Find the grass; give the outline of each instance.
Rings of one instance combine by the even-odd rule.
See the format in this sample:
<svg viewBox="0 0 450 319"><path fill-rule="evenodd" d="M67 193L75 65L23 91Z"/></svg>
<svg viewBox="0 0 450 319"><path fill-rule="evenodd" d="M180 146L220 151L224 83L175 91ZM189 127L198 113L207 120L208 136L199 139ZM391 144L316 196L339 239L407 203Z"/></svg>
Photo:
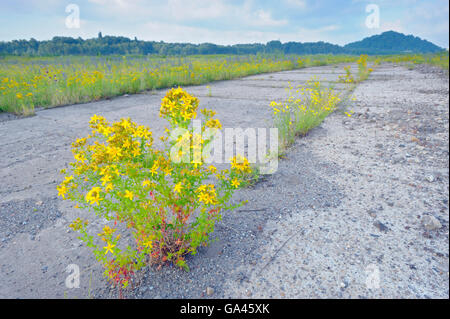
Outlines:
<svg viewBox="0 0 450 319"><path fill-rule="evenodd" d="M227 80L256 74L343 63L357 62L359 57L348 55L279 55L210 55L179 57L139 56L120 56L90 57L86 56L32 57L0 56L0 111L9 112L24 115L33 115L35 107L49 107L93 101L125 94L132 94L148 90L178 86L197 85L219 80ZM438 66L448 71L449 67L449 56L446 52L437 54L374 56L366 58L366 62L371 61L376 65L382 62L406 64L410 69L419 64L428 64ZM358 82L367 78L368 74L359 72L357 79L348 74L347 82Z"/></svg>
<svg viewBox="0 0 450 319"><path fill-rule="evenodd" d="M449 54L448 52L449 51L435 54L413 54L395 55L381 56L374 58L379 60L379 61L405 65L410 69L412 69L417 65L423 64L427 64L439 67L449 72Z"/></svg>
<svg viewBox="0 0 450 319"><path fill-rule="evenodd" d="M318 81L313 79L309 81L303 86L294 87L290 86L288 89L288 98L282 102L274 102L270 103L274 113L274 126L278 128L279 144L279 154L282 155L289 145L293 143L297 136L304 136L313 128L321 124L328 115L336 110L341 98L339 94L335 92L332 87L325 87Z"/></svg>
<svg viewBox="0 0 450 319"><path fill-rule="evenodd" d="M351 84L352 83L359 83L366 80L369 76L370 74L373 70L372 68L368 68L368 56L366 55L361 55L359 59L356 62L358 67L358 71L355 78L351 72L351 66L348 66L344 67L345 74L346 75L340 76L339 75L338 82ZM375 60L377 61L373 63L374 66L380 64L380 60Z"/></svg>
<svg viewBox="0 0 450 319"><path fill-rule="evenodd" d="M255 74L295 69L314 66L356 61L357 57L344 55L314 55L308 56L286 55L258 55L238 56L212 55L206 56L172 57L142 56L118 56L96 57L65 56L61 57L0 57L0 110L25 115L34 114L34 107L51 107L61 105L88 102L119 95L136 93L148 90L178 86L196 85L218 80L227 80Z"/></svg>
<svg viewBox="0 0 450 319"><path fill-rule="evenodd" d="M348 85L347 90L343 93L338 93L334 91L333 86L325 87L317 80L313 79L309 81L303 86L298 86L295 88L291 86L287 89L288 93L288 98L282 102L270 102L273 109L274 126L278 128L279 144L278 156L283 156L289 146L294 143L297 136L304 136L312 129L321 124L328 115L337 110L340 105L342 113L350 117L353 112L346 109L346 105L351 95L357 84L367 79L374 69L368 67L368 55L361 55L357 61L358 69L356 76L351 73L350 66L344 67L345 75L339 76L338 82ZM376 59L373 63L373 68L381 63L381 59Z"/></svg>

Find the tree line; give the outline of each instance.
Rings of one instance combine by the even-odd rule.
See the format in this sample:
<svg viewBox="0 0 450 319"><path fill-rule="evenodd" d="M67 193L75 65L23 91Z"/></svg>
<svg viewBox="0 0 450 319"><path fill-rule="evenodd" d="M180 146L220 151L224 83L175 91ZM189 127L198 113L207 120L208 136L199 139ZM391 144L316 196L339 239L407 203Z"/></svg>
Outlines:
<svg viewBox="0 0 450 319"><path fill-rule="evenodd" d="M97 38L87 39L57 36L50 40L40 41L35 39L25 40L15 40L8 42L0 42L0 55L46 56L73 55L128 55L132 54L141 55L155 54L160 55L194 55L217 54L247 54L270 53L299 54L386 54L406 52L422 53L431 52L437 52L442 49L427 41L397 33L385 32L385 33L343 46L336 45L320 41L307 43L271 41L264 44L257 43L249 44L221 45L209 43L196 44L186 43L171 43L141 40L118 36L103 36L100 32Z"/></svg>

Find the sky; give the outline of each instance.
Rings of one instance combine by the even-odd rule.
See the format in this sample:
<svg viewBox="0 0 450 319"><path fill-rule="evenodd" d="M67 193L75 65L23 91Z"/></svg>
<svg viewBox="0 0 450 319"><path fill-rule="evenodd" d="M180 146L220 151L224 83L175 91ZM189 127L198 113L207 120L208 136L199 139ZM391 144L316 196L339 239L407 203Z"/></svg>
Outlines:
<svg viewBox="0 0 450 319"><path fill-rule="evenodd" d="M365 37L391 30L418 36L445 48L449 47L449 4L447 0L338 0L192 0L169 0L165 1L143 0L0 0L0 41L8 41L16 39L27 39L47 40L55 36L67 36L87 38L96 37L100 31L105 35L123 36L152 41L229 44L244 43L265 43L272 40L306 42L323 41L341 45L360 40Z"/></svg>

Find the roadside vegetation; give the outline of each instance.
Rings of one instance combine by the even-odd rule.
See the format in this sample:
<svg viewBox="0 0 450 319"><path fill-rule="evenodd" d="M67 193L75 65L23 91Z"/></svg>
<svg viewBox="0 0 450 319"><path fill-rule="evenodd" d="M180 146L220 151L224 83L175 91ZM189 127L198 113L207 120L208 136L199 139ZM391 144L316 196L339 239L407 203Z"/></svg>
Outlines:
<svg viewBox="0 0 450 319"><path fill-rule="evenodd" d="M306 85L301 85L296 87L290 86L287 90L288 96L284 101L280 102L272 101L271 105L273 112L274 127L278 128L279 144L279 155L283 155L289 145L293 143L297 136L304 136L312 129L321 124L326 117L337 109L341 102L348 100L357 83L366 80L373 71L373 67L368 67L368 55L361 55L356 62L358 67L357 74L353 75L350 66L344 66L345 74L338 77L338 82L347 84L348 86L345 93L339 93L334 90L332 86L328 87L324 87L318 80L314 79L307 81ZM349 118L352 114L352 111L342 110ZM372 63L374 67L381 62L378 60Z"/></svg>
<svg viewBox="0 0 450 319"><path fill-rule="evenodd" d="M250 75L334 64L358 62L359 68L357 77L351 74L350 67L345 67L346 73L341 82L356 83L365 79L370 72L366 65L368 61L376 65L382 62L388 62L406 65L411 68L419 64L429 64L438 66L448 71L449 65L449 56L448 52L435 54L375 56L331 55L287 55L283 54L257 55L206 55L179 57L141 56L72 56L50 57L0 57L0 111L9 112L21 115L33 115L35 107L49 107L93 101L125 94L131 94L149 90L179 86L197 85L219 80L227 80Z"/></svg>
<svg viewBox="0 0 450 319"><path fill-rule="evenodd" d="M250 75L294 69L312 66L353 62L357 60L356 56L313 55L309 56L283 55L260 55L238 56L213 55L209 56L169 57L164 58L153 56L118 56L96 57L81 57L77 56L28 58L22 57L8 57L0 59L0 111L4 111L24 115L33 115L35 107L50 107L68 104L81 103L126 94L131 94L148 90L178 86L196 85L219 80L227 80Z"/></svg>
<svg viewBox="0 0 450 319"><path fill-rule="evenodd" d="M70 227L81 234L79 238L93 251L96 258L104 267L106 278L117 287L121 297L123 289L128 287L133 276L144 266L155 265L159 267L169 264L188 270L186 255L195 255L201 246L207 246L216 223L222 219L222 214L246 203L230 205L230 199L234 191L250 182L249 177L255 176L247 159L239 155L230 159L230 168L221 170L205 163L201 152L212 142L216 130L221 129L221 123L213 111L206 109L198 110L199 100L179 87L168 91L161 104L160 116L169 122L165 135L160 137L165 146L161 149L154 148L154 136L148 127L139 125L125 118L111 124L103 116L94 115L90 121L91 131L87 137L78 139L73 142L74 161L69 170L61 170L66 179L57 187L58 195L75 203L75 208L84 209L111 222L96 235L92 233L86 214L74 220ZM199 133L191 133L192 121L198 116L202 116L206 124ZM135 239L130 243L124 233L130 232ZM119 228L119 224L126 225L126 230Z"/></svg>
<svg viewBox="0 0 450 319"><path fill-rule="evenodd" d="M422 64L427 64L439 67L449 72L449 55L448 51L446 52L439 53L433 54L424 54L402 55L396 55L380 56L376 58L383 62L388 62L403 65L410 66L412 69L415 66Z"/></svg>
<svg viewBox="0 0 450 319"><path fill-rule="evenodd" d="M272 101L271 105L273 112L274 127L278 128L279 144L279 155L283 155L287 147L292 144L297 136L302 136L312 129L320 124L328 115L336 110L341 98L339 94L331 88L324 87L319 81L314 79L309 81L303 86L299 86L295 87L291 86L288 89L288 96L286 100L281 102Z"/></svg>

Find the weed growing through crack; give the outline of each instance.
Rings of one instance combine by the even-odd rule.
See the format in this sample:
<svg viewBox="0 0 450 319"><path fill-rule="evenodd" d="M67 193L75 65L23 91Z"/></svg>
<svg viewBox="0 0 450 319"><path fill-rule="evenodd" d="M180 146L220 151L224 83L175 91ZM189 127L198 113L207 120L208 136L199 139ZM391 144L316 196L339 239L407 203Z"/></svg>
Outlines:
<svg viewBox="0 0 450 319"><path fill-rule="evenodd" d="M357 61L356 61L358 68L358 70L356 78L352 75L351 71L351 67L349 66L344 67L345 75L341 76L339 76L338 81L338 82L343 83L358 83L363 81L367 79L369 75L373 72L373 68L368 68L368 55L361 55ZM379 60L378 62L377 66L379 64Z"/></svg>
<svg viewBox="0 0 450 319"><path fill-rule="evenodd" d="M220 120L214 118L215 112L205 109L200 111L206 123L199 134L189 130L198 112L198 99L179 88L168 91L161 104L160 115L170 123L165 136L160 137L165 144L163 151L153 148L153 135L148 127L138 125L129 119L122 119L118 122L110 123L103 117L95 115L91 118L90 125L92 131L87 137L78 139L73 144L74 161L69 172L63 171L66 176L64 181L57 187L59 196L77 203L76 207L92 211L98 216L111 222L96 237L88 232L88 219L77 218L70 227L81 234L80 238L92 249L96 258L104 267L106 277L119 288L119 293L128 286L131 278L138 270L147 265L162 265L170 263L187 270L186 255L195 255L200 246L206 246L223 211L235 209L243 204L230 205L229 201L234 191L248 183L253 173L248 160L240 156L232 157L230 169L219 170L214 166L205 164L202 157L198 158L195 154L209 145L213 140L214 134L208 134L207 130L217 130L221 128ZM124 237L118 224L124 224L131 232L135 243L128 242ZM182 134L176 133L180 128L185 129Z"/></svg>
<svg viewBox="0 0 450 319"><path fill-rule="evenodd" d="M273 111L274 125L278 129L280 153L281 155L287 147L294 142L296 136L300 136L305 135L308 131L322 123L326 116L336 110L338 104L341 100L340 96L331 88L326 88L318 81L313 79L308 81L305 86L299 86L295 87L291 86L287 89L288 93L288 98L282 102L271 101L271 106Z"/></svg>

